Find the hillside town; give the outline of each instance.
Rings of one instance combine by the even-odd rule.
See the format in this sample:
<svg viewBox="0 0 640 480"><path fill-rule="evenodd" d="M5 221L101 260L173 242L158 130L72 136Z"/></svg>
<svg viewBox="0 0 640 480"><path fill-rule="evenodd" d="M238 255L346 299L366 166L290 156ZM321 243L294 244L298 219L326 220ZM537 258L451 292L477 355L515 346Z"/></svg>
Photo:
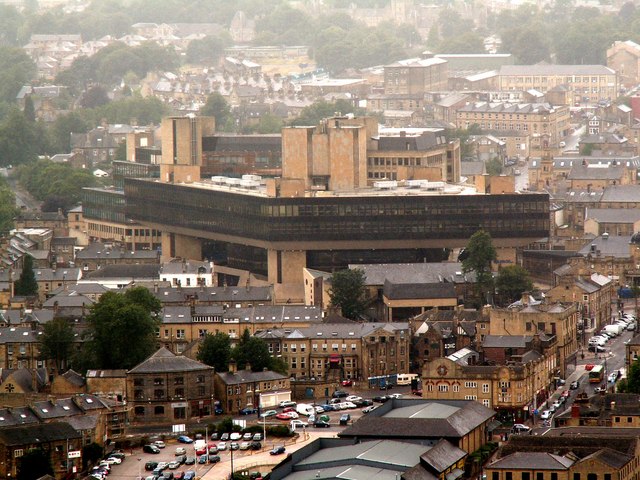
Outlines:
<svg viewBox="0 0 640 480"><path fill-rule="evenodd" d="M212 2L209 7L173 0L114 2L0 0L0 479L277 480L329 479L431 480L633 480L640 476L640 91L640 38L633 29L640 17L634 2L459 2L424 4L410 0L359 0L346 5L331 0Z"/></svg>

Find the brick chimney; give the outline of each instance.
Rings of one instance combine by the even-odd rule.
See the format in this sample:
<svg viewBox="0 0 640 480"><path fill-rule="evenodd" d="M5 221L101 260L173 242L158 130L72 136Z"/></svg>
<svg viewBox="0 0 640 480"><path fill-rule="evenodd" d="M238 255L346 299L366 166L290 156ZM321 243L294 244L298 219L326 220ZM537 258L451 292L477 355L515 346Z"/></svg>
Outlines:
<svg viewBox="0 0 640 480"><path fill-rule="evenodd" d="M231 373L235 374L237 371L237 365L235 361L236 360L230 360L229 363L229 373Z"/></svg>
<svg viewBox="0 0 640 480"><path fill-rule="evenodd" d="M571 418L576 418L576 419L580 418L580 406L576 404L572 404L571 407Z"/></svg>

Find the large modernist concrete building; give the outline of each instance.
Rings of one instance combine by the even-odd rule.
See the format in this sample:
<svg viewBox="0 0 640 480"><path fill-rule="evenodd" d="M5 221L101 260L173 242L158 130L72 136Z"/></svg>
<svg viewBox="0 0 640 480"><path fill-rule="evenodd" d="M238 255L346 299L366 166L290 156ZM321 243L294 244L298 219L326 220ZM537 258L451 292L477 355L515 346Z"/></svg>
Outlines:
<svg viewBox="0 0 640 480"><path fill-rule="evenodd" d="M444 248L463 247L471 235L481 228L490 232L506 263L515 259L514 249L547 236L549 231L549 203L547 194L477 194L473 188L445 182L458 172L455 147L445 142L439 165L428 165L425 171L415 161L412 168L396 159L396 180L382 180L370 186L368 175L368 145L377 128L370 120L355 118L333 118L316 127L284 128L282 138L283 177L269 179L213 177L202 181L200 174L199 118L167 118L163 123L163 155L159 180L126 178L125 183L126 212L129 217L163 232L162 252L164 257L211 258L210 248L226 252L226 261L231 266L267 275L270 282L303 284L302 268L309 267L331 271L351 264L419 262L441 257ZM437 182L433 176L437 170L442 173ZM409 150L417 143L407 141Z"/></svg>

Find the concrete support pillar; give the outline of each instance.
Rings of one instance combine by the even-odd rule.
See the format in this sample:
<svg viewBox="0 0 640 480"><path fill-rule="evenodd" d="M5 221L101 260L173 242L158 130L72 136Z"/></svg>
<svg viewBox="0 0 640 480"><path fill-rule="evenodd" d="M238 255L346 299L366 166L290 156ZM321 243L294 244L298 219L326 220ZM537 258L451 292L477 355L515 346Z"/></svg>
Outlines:
<svg viewBox="0 0 640 480"><path fill-rule="evenodd" d="M289 283L298 284L303 284L303 270L306 266L306 251L286 251L269 249L267 253L268 257L268 279L271 284L285 284Z"/></svg>
<svg viewBox="0 0 640 480"><path fill-rule="evenodd" d="M202 260L202 243L200 239L193 237L170 233L162 232L162 254L161 261L166 261L172 258L178 257L195 260Z"/></svg>

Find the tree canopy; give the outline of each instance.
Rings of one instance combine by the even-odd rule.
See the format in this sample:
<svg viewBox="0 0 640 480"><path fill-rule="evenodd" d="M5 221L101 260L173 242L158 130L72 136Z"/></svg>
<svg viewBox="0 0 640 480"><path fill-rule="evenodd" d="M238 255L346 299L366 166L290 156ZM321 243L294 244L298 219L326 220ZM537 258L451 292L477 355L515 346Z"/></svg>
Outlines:
<svg viewBox="0 0 640 480"><path fill-rule="evenodd" d="M366 306L366 301L365 280L364 271L360 269L346 269L334 273L331 277L331 287L330 292L331 306L340 307L343 316L350 319L357 319L364 313Z"/></svg>
<svg viewBox="0 0 640 480"><path fill-rule="evenodd" d="M16 206L15 201L15 195L6 180L2 177L0 177L0 235L9 232L13 227L14 223L14 219L19 210Z"/></svg>
<svg viewBox="0 0 640 480"><path fill-rule="evenodd" d="M228 334L219 332L215 334L206 334L198 350L197 359L201 362L213 367L216 372L224 372L228 371L228 365L231 358L231 340Z"/></svg>
<svg viewBox="0 0 640 480"><path fill-rule="evenodd" d="M35 448L27 451L23 456L19 458L17 477L17 480L31 480L36 479L48 474L53 476L54 472L51 463L51 456L41 448Z"/></svg>
<svg viewBox="0 0 640 480"><path fill-rule="evenodd" d="M489 300L485 297L491 290L493 285L493 280L491 268L492 264L497 258L497 253L489 233L483 230L479 230L471 236L463 252L462 267L465 273L471 272L475 273L476 279L476 287L479 298L481 302L485 302Z"/></svg>
<svg viewBox="0 0 640 480"><path fill-rule="evenodd" d="M14 293L18 296L30 296L37 295L38 291L38 285L33 268L33 258L27 254L24 258L23 267L19 278L14 284Z"/></svg>
<svg viewBox="0 0 640 480"><path fill-rule="evenodd" d="M39 344L40 358L46 360L52 360L55 365L56 371L59 375L68 366L71 360L73 352L74 333L72 328L68 321L62 318L57 318L45 324Z"/></svg>
<svg viewBox="0 0 640 480"><path fill-rule="evenodd" d="M211 116L215 118L215 122L216 130L225 131L233 128L233 118L231 114L231 110L229 105L225 98L219 92L214 92L208 96L205 104L200 111L201 115L206 116Z"/></svg>
<svg viewBox="0 0 640 480"><path fill-rule="evenodd" d="M511 303L519 299L525 291L531 291L533 284L530 278L528 271L519 265L509 265L501 268L498 272L495 282L496 291L501 297L505 303Z"/></svg>
<svg viewBox="0 0 640 480"><path fill-rule="evenodd" d="M85 187L91 187L97 185L97 181L90 171L77 169L65 164L58 164L49 160L43 159L29 165L22 166L18 171L18 177L21 185L31 193L36 199L44 201L51 197L59 197L65 210L74 205L80 200L81 190Z"/></svg>
<svg viewBox="0 0 640 480"><path fill-rule="evenodd" d="M93 368L108 369L130 369L151 355L156 350L156 332L160 324L159 314L161 309L161 303L145 287L135 287L123 293L108 292L102 295L97 303L91 306L91 311L87 318L87 340L83 345L83 352L80 360Z"/></svg>

